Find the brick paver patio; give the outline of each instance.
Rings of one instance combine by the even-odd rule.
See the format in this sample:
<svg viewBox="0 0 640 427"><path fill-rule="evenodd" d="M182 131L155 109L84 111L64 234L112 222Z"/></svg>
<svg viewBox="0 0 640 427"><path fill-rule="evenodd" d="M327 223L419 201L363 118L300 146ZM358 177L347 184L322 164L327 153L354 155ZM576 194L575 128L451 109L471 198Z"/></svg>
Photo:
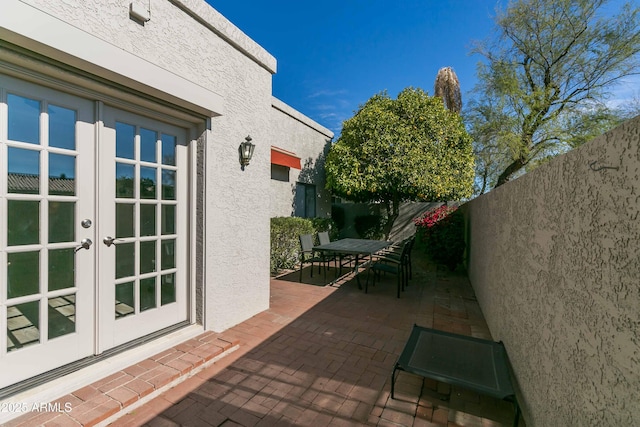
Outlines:
<svg viewBox="0 0 640 427"><path fill-rule="evenodd" d="M439 271L415 254L413 278L399 300L395 296L395 277L390 274L364 294L350 277L331 286L321 286L322 273L310 278L307 269L301 284L297 272L271 280L271 308L220 334L209 332L62 398L60 402L74 402L71 413L29 414L11 422L10 426L70 426L87 425L138 426L355 426L366 425L389 426L511 426L513 414L512 404L401 372L396 383L396 400L390 399L390 374L414 324L489 339L490 334L469 283L464 275ZM442 400L442 394L450 395L448 400Z"/></svg>

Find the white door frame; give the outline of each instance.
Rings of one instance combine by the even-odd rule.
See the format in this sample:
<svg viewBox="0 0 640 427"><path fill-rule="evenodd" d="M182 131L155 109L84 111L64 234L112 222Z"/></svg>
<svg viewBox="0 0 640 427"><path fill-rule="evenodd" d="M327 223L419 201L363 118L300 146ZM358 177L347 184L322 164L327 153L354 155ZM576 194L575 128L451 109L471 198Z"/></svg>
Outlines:
<svg viewBox="0 0 640 427"><path fill-rule="evenodd" d="M0 145L0 158L2 162L0 177L0 210L0 248L5 248L0 254L0 276L4 282L8 276L8 260L12 253L38 253L38 265L28 266L38 271L39 292L7 300L8 290L2 285L0 295L0 383L2 387L93 354L93 339L94 319L93 314L95 258L94 245L76 250L74 271L75 287L50 291L49 276L49 260L52 253L59 250L70 251L78 247L82 239L95 240L95 227L82 227L80 221L87 219L93 222L95 186L93 165L95 154L93 102L0 74L0 99L2 103L0 114L0 139L5 143ZM24 143L8 141L7 116L7 99L8 93L40 102L39 133L39 144ZM7 235L8 200L21 200L39 203L39 243L10 247L4 239ZM7 193L8 153L10 149L39 154L39 194ZM37 326L39 342L11 351L6 350L9 310L19 315L21 304L32 304L39 303ZM75 149L63 149L49 146L49 105L67 109L76 113L75 132ZM74 230L75 242L49 243L49 212L56 202L74 203ZM75 191L73 195L44 195L48 193L49 178L46 171L51 175L49 160L51 156L74 157L74 177ZM48 317L55 309L53 305L63 301L66 295L74 311L68 319L73 319L75 331L49 340ZM20 319L13 318L12 323Z"/></svg>
<svg viewBox="0 0 640 427"><path fill-rule="evenodd" d="M189 159L188 130L108 106L104 106L99 137L99 187L97 204L100 217L98 228L98 300L98 353L189 319L190 311L188 286L190 279L188 257L190 251L189 236L190 225L189 210ZM176 177L175 200L162 200L162 176L157 175L156 200L141 199L139 193L141 185L134 185L132 199L116 199L116 143L116 122L135 128L135 159L120 159L117 163L136 171L134 182L139 184L141 169L174 173ZM157 131L157 140L161 136L176 137L175 167L163 165L161 159L154 163L140 161L140 129ZM158 230L157 237L140 237L141 206L156 206L156 228L160 227L162 208L167 203L175 208L175 231L169 235L175 238L161 239L165 236ZM115 200L123 202L135 201L125 206L134 206L135 237L120 238L116 235ZM134 292L134 305L132 314L115 319L115 286L127 286L132 283ZM117 262L116 255L126 244L134 249L134 272L121 279L116 278ZM141 311L141 277L157 278L156 307L145 311ZM140 272L141 245L145 242L155 244L156 255L154 271L146 274ZM175 277L176 302L161 306L160 279L171 276ZM159 274L163 258L166 254L164 242L174 242L175 268L168 269L169 275ZM109 246L102 241L108 237L114 237L114 243ZM152 205L142 204L151 201Z"/></svg>
<svg viewBox="0 0 640 427"><path fill-rule="evenodd" d="M186 190L180 202L185 208L183 227L179 232L186 240L182 246L186 250L178 252L183 259L179 262L186 268L184 280L186 285L183 319L195 324L195 274L194 270L196 245L193 236L195 229L195 197L196 157L195 140L205 128L209 128L209 121L194 115L190 117L194 120L185 121L185 110L178 111L180 118L166 115L168 109L166 104L158 104L158 110L151 109L149 99L141 99L141 106L128 102L137 98L135 94L125 94L122 98L114 97L113 87L96 90L85 87L77 87L30 70L22 69L16 66L8 66L0 61L0 72L6 72L6 77L15 76L25 85L32 85L40 90L54 93L62 98L68 97L80 99L89 106L85 109L91 112L89 117L82 117L88 127L82 137L86 141L92 141L94 148L100 137L103 130L104 101L123 110L135 111L147 118L149 117L181 127L185 136L184 158L187 166L183 175ZM60 362L60 358L48 351L46 360L51 361L50 365L43 365L42 371L53 369L58 365L69 363L86 355L97 354L120 342L99 339L105 332L101 330L100 316L104 316L104 311L97 305L100 297L93 286L87 297L94 303L90 306L98 310L97 314L90 313L95 321L78 326L78 331L89 337L85 342L90 342L91 350L83 350L68 361ZM80 236L92 238L93 244L90 250L83 250L78 253L79 257L86 258L90 254L104 252L102 245L102 235L98 233L99 228L95 226L88 230L76 230L76 240L80 240ZM101 273L95 262L99 255L95 255L89 260L78 261L79 265L86 270L82 275L92 277L96 287ZM6 343L6 308L0 304L0 339ZM12 371L10 376L5 376L4 369L0 369L0 374L7 379L7 384L0 384L0 388L23 380L24 375ZM82 164L90 165L95 168L94 178L99 172L99 166L96 160L99 154L95 152L92 159L82 159ZM60 344L60 354L71 355L77 346L69 343ZM92 180L83 182L84 188L91 188L91 194L99 194L100 189L98 184ZM90 199L95 209L94 224L98 224L101 219L97 200ZM6 215L6 200L0 199L0 216ZM42 354L41 347L38 360L20 359L29 363L41 364ZM0 250L0 264L6 265L6 253ZM6 276L6 270L0 265L0 275ZM66 336L55 339L59 342L65 341ZM21 353L25 355L24 351L16 351L15 358ZM79 213L76 223L85 215ZM94 82L92 87L97 88L100 83ZM0 177L0 185L7 185ZM79 308L78 316L82 315L83 309ZM21 79L25 77L32 83L28 83ZM58 104L58 98L54 98L54 104ZM94 272L87 272L86 268L91 268ZM6 351L0 358L7 357ZM6 135L7 129L0 129ZM0 157L6 159L6 153L0 153L5 155ZM124 343L129 338L121 338ZM0 240L0 245L7 244ZM66 95L71 92L75 95Z"/></svg>

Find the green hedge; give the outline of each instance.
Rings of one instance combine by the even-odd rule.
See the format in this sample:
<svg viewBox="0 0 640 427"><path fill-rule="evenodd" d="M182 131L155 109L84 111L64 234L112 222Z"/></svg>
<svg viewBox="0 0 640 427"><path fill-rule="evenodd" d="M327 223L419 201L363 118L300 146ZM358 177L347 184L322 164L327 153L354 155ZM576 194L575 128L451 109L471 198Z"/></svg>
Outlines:
<svg viewBox="0 0 640 427"><path fill-rule="evenodd" d="M334 221L330 218L312 218L309 219L312 223L314 229L314 233L316 233L324 231L328 231L331 241L338 239L339 234L339 230Z"/></svg>
<svg viewBox="0 0 640 427"><path fill-rule="evenodd" d="M271 240L270 263L271 273L275 274L285 269L294 269L298 263L300 258L300 249L299 236L302 234L311 234L315 236L319 231L329 231L331 240L335 240L338 235L338 230L333 221L328 218L309 218L287 217L276 217L271 219Z"/></svg>

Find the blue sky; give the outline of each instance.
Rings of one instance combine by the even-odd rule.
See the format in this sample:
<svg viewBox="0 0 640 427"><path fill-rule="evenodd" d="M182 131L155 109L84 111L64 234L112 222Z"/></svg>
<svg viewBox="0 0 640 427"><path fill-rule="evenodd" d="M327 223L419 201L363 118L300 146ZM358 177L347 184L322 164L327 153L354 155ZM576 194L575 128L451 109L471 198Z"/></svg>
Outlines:
<svg viewBox="0 0 640 427"><path fill-rule="evenodd" d="M358 107L373 95L386 89L393 98L407 86L419 87L432 94L434 81L439 68L446 66L453 67L460 80L464 103L468 98L468 93L476 83L476 65L482 57L470 54L473 42L490 36L493 29L493 19L499 0L327 0L321 1L265 0L206 0L212 6L277 59L278 72L273 78L273 95L339 135L342 121L351 117Z"/></svg>
<svg viewBox="0 0 640 427"><path fill-rule="evenodd" d="M274 96L335 132L339 132L343 120L351 117L358 107L373 95L386 89L393 98L406 86L420 87L432 94L437 69L446 66L453 67L461 83L463 94L475 84L475 66L480 56L468 56L473 39L482 39L489 35L492 28L495 2L474 0L437 1L427 0L326 0L318 2L285 0L260 1L252 0L206 0L218 11L276 58L278 71L273 78L273 92Z"/></svg>

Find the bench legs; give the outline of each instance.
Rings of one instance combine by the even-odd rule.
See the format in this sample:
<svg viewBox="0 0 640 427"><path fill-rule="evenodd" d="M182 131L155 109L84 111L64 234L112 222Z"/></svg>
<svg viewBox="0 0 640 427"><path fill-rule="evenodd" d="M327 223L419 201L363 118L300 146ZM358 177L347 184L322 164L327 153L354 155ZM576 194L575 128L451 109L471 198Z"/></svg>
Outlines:
<svg viewBox="0 0 640 427"><path fill-rule="evenodd" d="M394 399L395 382L396 376L396 372L398 368L399 370L399 365L396 363L394 367L392 372L391 385L391 396L390 394L391 399Z"/></svg>
<svg viewBox="0 0 640 427"><path fill-rule="evenodd" d="M395 399L394 395L395 389L396 372L399 370L405 371L397 362L393 369L391 379L391 393L390 395L391 399ZM513 427L517 427L519 423L520 413L520 409L519 405L515 396L511 398L507 398L507 400L511 400L514 406L515 415L513 425Z"/></svg>
<svg viewBox="0 0 640 427"><path fill-rule="evenodd" d="M519 422L520 414L520 409L519 405L515 396L513 396L513 401L515 412L515 416L514 420L513 427L517 427Z"/></svg>

